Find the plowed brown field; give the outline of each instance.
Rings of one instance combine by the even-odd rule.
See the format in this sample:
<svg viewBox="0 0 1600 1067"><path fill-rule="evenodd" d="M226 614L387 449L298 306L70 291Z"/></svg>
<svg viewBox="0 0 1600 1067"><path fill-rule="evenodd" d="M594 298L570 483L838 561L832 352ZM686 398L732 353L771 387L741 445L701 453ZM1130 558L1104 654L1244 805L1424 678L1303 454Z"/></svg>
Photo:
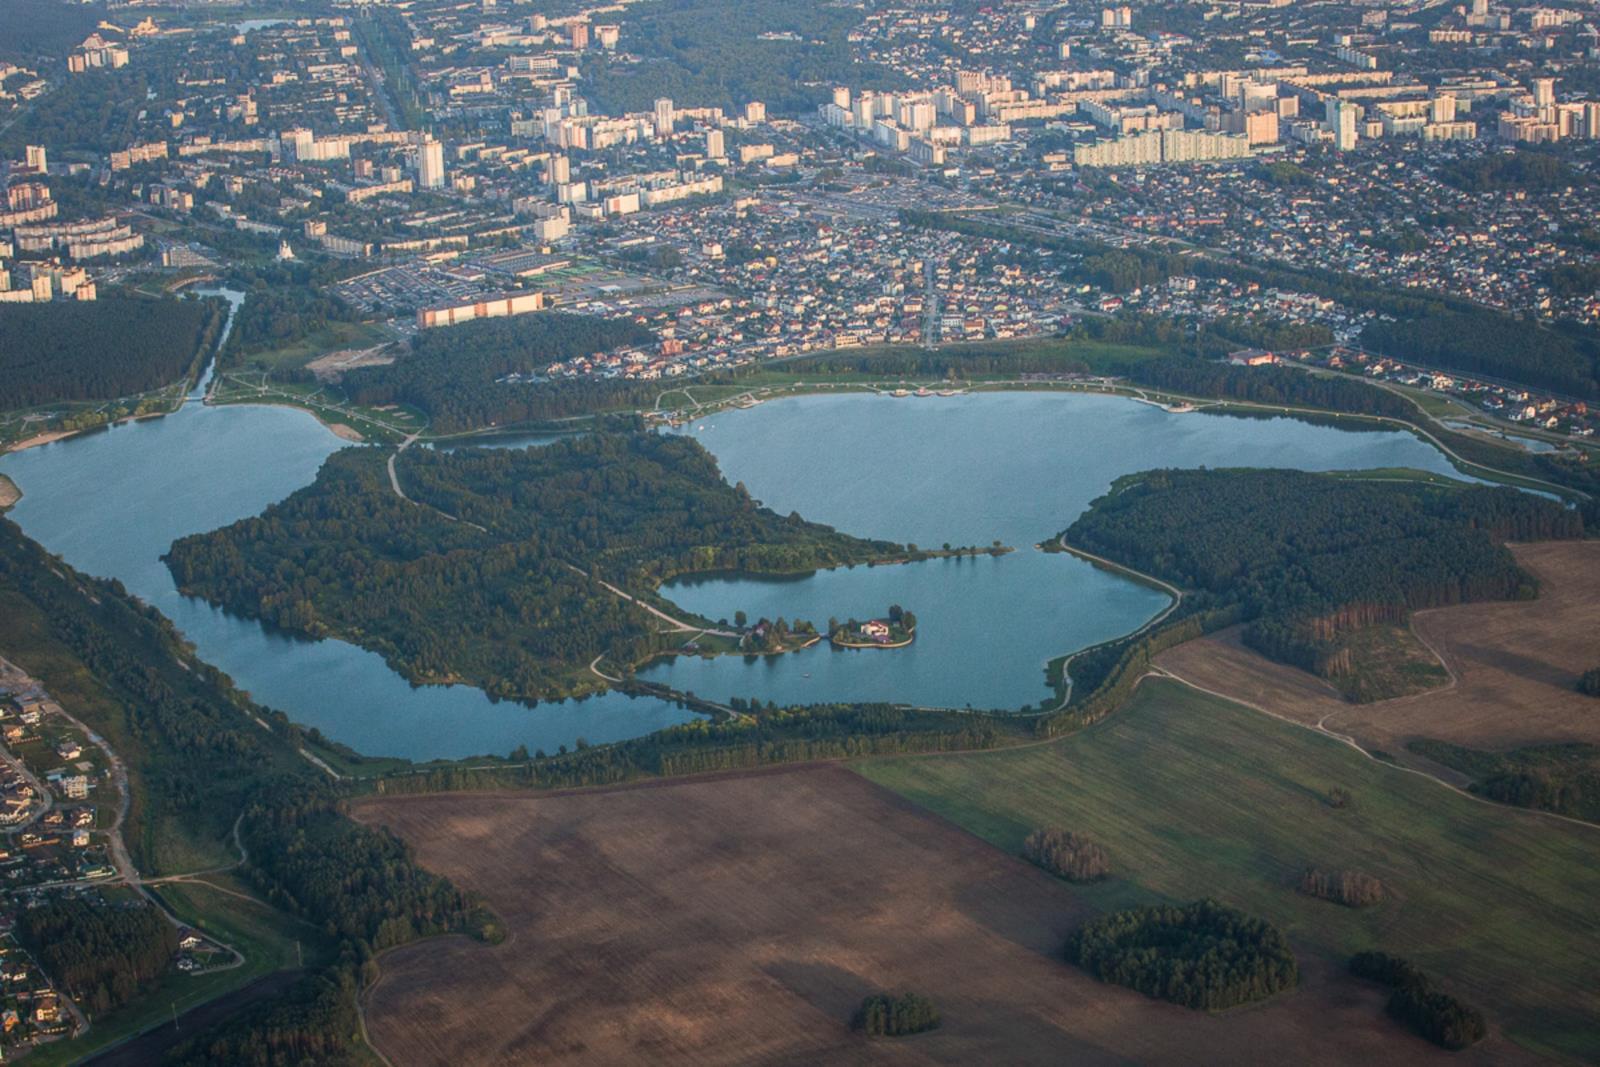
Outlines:
<svg viewBox="0 0 1600 1067"><path fill-rule="evenodd" d="M1270 661L1242 645L1236 629L1184 644L1159 655L1155 664L1188 682L1308 724L1323 723L1327 728L1353 737L1367 749L1381 749L1403 757L1405 740L1426 736L1480 748L1507 749L1526 744L1559 741L1600 742L1600 701L1578 694L1573 687L1581 672L1600 663L1600 542L1548 542L1511 546L1520 563L1541 580L1537 600L1469 605L1417 613L1412 620L1415 633L1436 652L1455 678L1455 684L1426 693L1360 706L1343 702L1332 688L1313 676Z"/></svg>
<svg viewBox="0 0 1600 1067"><path fill-rule="evenodd" d="M372 1041L395 1066L527 1062L573 1064L1050 1063L1228 1063L1489 1062L1481 1051L1447 1057L1383 1019L1380 993L1307 958L1302 988L1267 1003L1218 1017L1192 1012L1098 983L1058 959L1063 940L1089 910L1073 889L841 767L816 767L558 795L457 795L368 799L356 805L357 818L390 827L415 847L420 863L483 895L508 925L508 941L492 948L460 938L431 939L388 954L365 1006ZM940 1031L907 1039L867 1041L847 1027L863 995L880 990L920 992L933 998L946 1019ZM1499 1043L1494 1056L1518 1055Z"/></svg>

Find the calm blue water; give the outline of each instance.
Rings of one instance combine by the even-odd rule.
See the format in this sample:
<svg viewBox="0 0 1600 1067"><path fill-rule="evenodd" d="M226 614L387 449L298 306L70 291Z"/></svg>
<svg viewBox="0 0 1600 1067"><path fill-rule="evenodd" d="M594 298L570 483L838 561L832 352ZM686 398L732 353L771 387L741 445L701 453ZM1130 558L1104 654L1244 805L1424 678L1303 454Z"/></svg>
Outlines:
<svg viewBox="0 0 1600 1067"><path fill-rule="evenodd" d="M918 643L900 651L836 651L825 646L773 659L676 660L650 668L644 675L716 699L735 695L782 701L873 699L1014 708L1046 699L1041 667L1051 657L1133 630L1165 606L1166 597L1066 556L1045 556L1030 547L1062 530L1118 475L1157 466L1277 465L1311 470L1403 466L1452 473L1442 455L1407 434L1346 432L1290 421L1178 415L1117 398L1041 393L932 398L820 397L776 401L703 420L686 429L717 455L725 474L771 505L854 533L928 545L1004 542L1019 549L1013 555L839 571L783 582L720 578L677 583L668 593L687 608L717 618L735 613L809 619L877 615L894 601L918 614ZM10 515L33 537L83 571L116 579L167 615L211 661L259 700L365 753L422 759L458 757L636 737L690 716L670 704L609 694L589 700L531 707L494 701L469 686L413 688L374 654L343 642L295 640L178 594L160 557L174 539L248 517L311 481L324 458L343 445L306 413L274 407L207 407L191 402L180 413L1 457L0 467L26 494Z"/></svg>
<svg viewBox="0 0 1600 1067"><path fill-rule="evenodd" d="M665 590L676 603L713 619L733 616L805 618L822 627L829 617L874 617L896 602L919 617L916 644L901 650L837 650L823 644L796 654L761 659L684 657L656 664L641 676L714 699L738 696L785 702L891 700L933 705L1015 708L1049 699L1042 669L1051 658L1134 630L1167 605L1166 595L1111 575L1076 557L1044 554L1030 547L1064 530L1117 476L1156 467L1271 466L1315 470L1409 467L1454 475L1444 455L1407 433L1346 431L1289 420L1170 413L1117 397L1054 393L988 393L949 398L896 398L862 395L791 398L699 420L684 429L718 456L724 475L770 506L856 534L932 546L1003 543L1018 549L1010 555L831 572L789 582L726 577L680 581Z"/></svg>
<svg viewBox="0 0 1600 1067"><path fill-rule="evenodd" d="M279 407L206 407L192 401L174 416L144 421L0 457L0 467L25 493L10 515L29 535L85 573L120 579L129 590L163 612L195 644L201 657L226 672L257 700L365 754L424 759L507 753L519 745L551 751L582 736L595 744L638 736L694 716L672 704L611 693L586 700L528 706L495 700L469 686L415 687L390 669L380 656L339 640L308 641L290 637L178 593L160 557L179 536L210 530L255 514L312 481L324 458L344 445L307 413Z"/></svg>

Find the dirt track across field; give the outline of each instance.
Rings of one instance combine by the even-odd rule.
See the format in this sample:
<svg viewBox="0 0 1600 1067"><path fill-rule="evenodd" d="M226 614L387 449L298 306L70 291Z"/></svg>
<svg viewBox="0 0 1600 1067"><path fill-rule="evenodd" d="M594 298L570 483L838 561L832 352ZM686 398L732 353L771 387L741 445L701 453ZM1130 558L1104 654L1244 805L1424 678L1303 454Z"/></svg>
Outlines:
<svg viewBox="0 0 1600 1067"><path fill-rule="evenodd" d="M1537 600L1478 604L1421 612L1412 619L1415 632L1440 658L1456 679L1456 684L1426 693L1365 705L1346 704L1330 686L1309 674L1268 660L1242 645L1237 628L1190 642L1160 654L1155 664L1181 679L1299 721L1350 735L1364 747L1402 755L1406 740L1424 736L1471 746L1501 750L1534 743L1573 741L1600 743L1600 701L1576 693L1574 686L1581 672L1600 663L1600 541L1537 543L1511 546L1519 562L1541 580Z"/></svg>
<svg viewBox="0 0 1600 1067"><path fill-rule="evenodd" d="M420 863L483 895L508 925L508 941L492 948L458 937L417 942L382 957L382 976L365 1001L372 1043L396 1066L529 1062L575 1064L1049 1063L1404 1062L1490 1062L1482 1051L1445 1056L1384 1019L1381 993L1302 955L1303 987L1265 1004L1213 1017L1098 983L1058 959L1065 936L1091 912L1074 889L838 766L810 766L773 772L551 796L491 794L369 798L354 808L358 819L388 826L413 845ZM847 1027L863 996L880 990L921 992L935 1000L946 1020L939 1032L895 1041L867 1041ZM1498 1042L1494 1056L1519 1055Z"/></svg>

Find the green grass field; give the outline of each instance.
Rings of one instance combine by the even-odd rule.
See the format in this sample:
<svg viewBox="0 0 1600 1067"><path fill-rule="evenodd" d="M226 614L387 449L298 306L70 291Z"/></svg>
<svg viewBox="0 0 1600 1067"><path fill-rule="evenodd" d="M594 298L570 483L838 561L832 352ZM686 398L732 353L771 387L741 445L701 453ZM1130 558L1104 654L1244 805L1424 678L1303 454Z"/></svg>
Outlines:
<svg viewBox="0 0 1600 1067"><path fill-rule="evenodd" d="M1101 908L1210 896L1270 919L1289 935L1297 950L1339 961L1360 948L1379 948L1405 955L1482 1009L1512 1039L1538 1052L1588 1060L1600 1056L1600 831L1472 800L1425 779L1376 763L1336 741L1168 682L1151 680L1122 711L1089 730L1054 743L1003 752L865 761L853 768L1014 854L1030 828L1051 823L1090 834L1106 845L1114 871L1109 882L1076 890ZM1292 883L1307 865L1361 870L1381 878L1391 897L1374 908L1354 910L1299 895ZM1333 808L1325 798L1335 786L1353 794L1349 807Z"/></svg>

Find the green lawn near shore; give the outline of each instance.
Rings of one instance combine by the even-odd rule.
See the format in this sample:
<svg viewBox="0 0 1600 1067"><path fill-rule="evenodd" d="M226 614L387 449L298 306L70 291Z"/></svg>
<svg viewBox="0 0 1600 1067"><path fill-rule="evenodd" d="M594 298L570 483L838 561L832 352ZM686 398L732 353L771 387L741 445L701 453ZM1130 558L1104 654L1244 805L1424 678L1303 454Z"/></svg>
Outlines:
<svg viewBox="0 0 1600 1067"><path fill-rule="evenodd" d="M1600 830L1476 801L1421 777L1375 762L1342 743L1167 681L1147 679L1129 704L1101 724L1051 744L987 753L864 761L853 766L859 772L1015 854L1031 828L1051 824L1090 834L1105 845L1113 868L1111 880L1075 890L1103 908L1212 896L1277 923L1299 951L1339 961L1359 949L1378 948L1411 958L1450 989L1478 1005L1511 1039L1541 1053L1592 1060L1600 1056L1600 925ZM1361 870L1383 880L1389 899L1359 911L1300 895L1293 885L1305 867ZM1341 809L1327 802L1332 788L1347 790L1353 799Z"/></svg>

